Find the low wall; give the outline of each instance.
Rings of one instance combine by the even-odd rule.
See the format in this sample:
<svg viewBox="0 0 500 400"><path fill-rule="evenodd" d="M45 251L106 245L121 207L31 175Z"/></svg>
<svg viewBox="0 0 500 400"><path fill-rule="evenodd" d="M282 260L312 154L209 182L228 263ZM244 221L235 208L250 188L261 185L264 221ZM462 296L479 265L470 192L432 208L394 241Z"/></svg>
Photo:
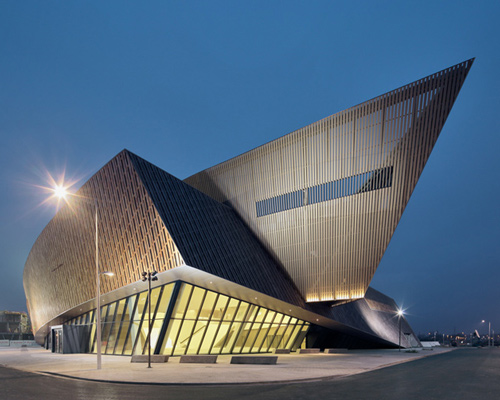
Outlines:
<svg viewBox="0 0 500 400"><path fill-rule="evenodd" d="M272 365L277 364L277 361L278 357L276 356L232 356L230 364L255 364Z"/></svg>
<svg viewBox="0 0 500 400"><path fill-rule="evenodd" d="M38 345L34 340L0 340L0 347L40 347L39 343Z"/></svg>
<svg viewBox="0 0 500 400"><path fill-rule="evenodd" d="M195 363L212 364L217 362L217 355L182 355L180 359L180 363Z"/></svg>
<svg viewBox="0 0 500 400"><path fill-rule="evenodd" d="M151 363L164 363L168 362L169 356L163 355L158 355L154 354L156 355L151 355L149 359L149 355L133 355L131 358L131 362L134 363L148 363L150 359Z"/></svg>
<svg viewBox="0 0 500 400"><path fill-rule="evenodd" d="M307 354L320 353L320 348L307 348L303 349L299 349L299 354Z"/></svg>

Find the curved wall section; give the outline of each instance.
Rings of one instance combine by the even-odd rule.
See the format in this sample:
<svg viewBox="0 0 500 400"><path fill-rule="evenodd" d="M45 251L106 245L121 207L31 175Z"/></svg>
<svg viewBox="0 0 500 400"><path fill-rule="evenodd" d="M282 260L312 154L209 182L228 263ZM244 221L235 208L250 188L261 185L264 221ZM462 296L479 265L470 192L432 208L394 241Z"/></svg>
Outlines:
<svg viewBox="0 0 500 400"><path fill-rule="evenodd" d="M183 264L183 259L133 167L127 152L123 151L100 170L81 187L56 214L37 239L29 255L25 266L23 281L34 332L59 315L95 297L96 292L95 245L95 200L98 208L99 263L101 271L112 271L115 275L111 277L101 277L101 293L109 292L139 280L141 271L152 269L162 272Z"/></svg>

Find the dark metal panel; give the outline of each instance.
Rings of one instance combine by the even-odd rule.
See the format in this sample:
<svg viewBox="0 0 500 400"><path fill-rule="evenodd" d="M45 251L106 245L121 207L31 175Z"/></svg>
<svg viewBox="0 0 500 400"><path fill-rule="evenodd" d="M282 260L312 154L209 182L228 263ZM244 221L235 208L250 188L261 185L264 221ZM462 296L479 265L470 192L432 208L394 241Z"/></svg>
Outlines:
<svg viewBox="0 0 500 400"><path fill-rule="evenodd" d="M129 153L131 159L168 231L186 263L191 266L293 304L303 304L303 300L283 268L274 261L272 257L231 208L219 203L164 171L133 154Z"/></svg>

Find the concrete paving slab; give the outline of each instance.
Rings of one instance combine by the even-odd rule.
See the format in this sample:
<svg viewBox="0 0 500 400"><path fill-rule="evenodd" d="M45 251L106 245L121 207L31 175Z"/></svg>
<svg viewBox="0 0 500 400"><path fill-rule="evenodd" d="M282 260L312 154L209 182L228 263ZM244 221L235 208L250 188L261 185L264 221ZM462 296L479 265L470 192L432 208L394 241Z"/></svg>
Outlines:
<svg viewBox="0 0 500 400"><path fill-rule="evenodd" d="M260 365L230 364L231 355L219 355L216 364L181 364L178 357L170 357L167 363L154 365L150 368L143 364L130 363L131 357L102 355L102 370L96 370L96 354L56 354L43 349L30 348L22 349L0 348L0 364L7 367L19 369L31 372L46 373L74 378L100 381L132 383L183 385L244 384L289 382L311 380L321 380L361 373L430 356L441 354L453 350L449 348L436 348L431 351L419 351L412 353L395 350L354 350L346 353L330 354L299 354L295 353L279 355L277 365Z"/></svg>

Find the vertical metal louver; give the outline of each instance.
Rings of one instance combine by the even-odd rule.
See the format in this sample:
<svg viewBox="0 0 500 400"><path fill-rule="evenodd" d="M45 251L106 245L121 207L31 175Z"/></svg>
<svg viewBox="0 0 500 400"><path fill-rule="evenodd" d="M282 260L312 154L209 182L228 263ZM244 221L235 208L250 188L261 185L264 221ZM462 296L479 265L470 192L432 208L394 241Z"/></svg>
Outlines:
<svg viewBox="0 0 500 400"><path fill-rule="evenodd" d="M228 202L239 214L268 248L281 261L307 301L323 301L359 298L363 296L386 249L420 175L473 62L471 59L314 123L237 157L189 177L186 182L221 202Z"/></svg>

